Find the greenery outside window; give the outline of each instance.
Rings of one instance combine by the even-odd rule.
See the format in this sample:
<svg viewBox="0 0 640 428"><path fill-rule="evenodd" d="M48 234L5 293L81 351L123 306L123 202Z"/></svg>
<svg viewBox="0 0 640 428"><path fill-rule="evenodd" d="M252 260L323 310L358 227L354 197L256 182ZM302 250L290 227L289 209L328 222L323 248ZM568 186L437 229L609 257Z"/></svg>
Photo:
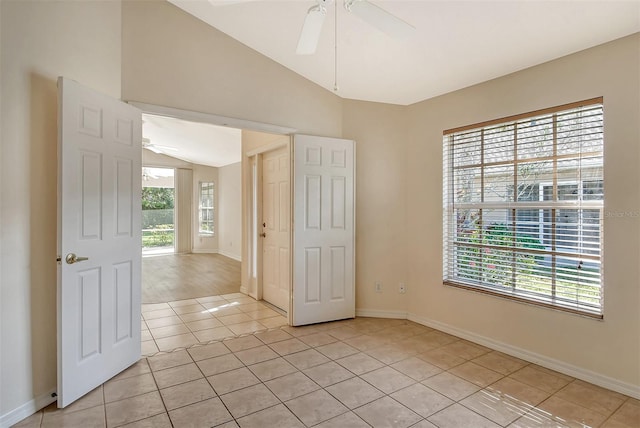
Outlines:
<svg viewBox="0 0 640 428"><path fill-rule="evenodd" d="M174 181L174 169L170 168L153 167L145 166L142 170L142 192L141 196L142 208L141 222L142 226L142 239L143 255L152 254L172 253L174 249L175 234L174 213L175 196Z"/></svg>
<svg viewBox="0 0 640 428"><path fill-rule="evenodd" d="M602 319L602 230L604 191L603 168L603 98L599 98L493 121L445 131L443 145L444 164L443 279L446 284L591 316Z"/></svg>
<svg viewBox="0 0 640 428"><path fill-rule="evenodd" d="M214 182L199 182L199 235L212 236L214 233Z"/></svg>

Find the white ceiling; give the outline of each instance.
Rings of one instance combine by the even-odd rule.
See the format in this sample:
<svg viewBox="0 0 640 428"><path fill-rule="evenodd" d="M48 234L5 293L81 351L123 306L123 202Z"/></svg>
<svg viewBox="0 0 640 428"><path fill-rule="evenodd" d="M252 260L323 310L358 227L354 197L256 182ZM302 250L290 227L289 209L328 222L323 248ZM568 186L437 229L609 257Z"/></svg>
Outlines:
<svg viewBox="0 0 640 428"><path fill-rule="evenodd" d="M237 129L204 123L194 122L167 117L148 114L143 114L143 137L149 140L147 144L151 144L154 149L166 155L192 163L217 167L221 167L241 161L241 130Z"/></svg>
<svg viewBox="0 0 640 428"><path fill-rule="evenodd" d="M272 1L266 0L168 0L172 3L246 45L329 90L334 89L334 11L338 19L338 95L344 98L407 105L498 77L640 31L640 1L590 1L580 0L558 1L525 0L515 1L490 1L370 0L417 28L412 36L403 40L393 39L344 10L343 0L329 4L316 55L300 56L295 54L298 37L308 9L316 4L315 0Z"/></svg>

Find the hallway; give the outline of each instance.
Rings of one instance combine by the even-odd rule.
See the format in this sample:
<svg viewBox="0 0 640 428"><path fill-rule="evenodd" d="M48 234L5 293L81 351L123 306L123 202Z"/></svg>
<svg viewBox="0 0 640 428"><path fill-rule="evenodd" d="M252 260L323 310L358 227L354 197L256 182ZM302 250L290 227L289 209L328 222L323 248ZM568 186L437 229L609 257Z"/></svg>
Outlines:
<svg viewBox="0 0 640 428"><path fill-rule="evenodd" d="M250 333L287 324L286 318L265 304L239 292L240 288L240 262L218 254L169 254L142 258L142 322L141 326L142 356L149 356L161 351L165 352L215 340L220 340L237 335Z"/></svg>
<svg viewBox="0 0 640 428"><path fill-rule="evenodd" d="M239 335L249 334L268 329L287 325L287 319L263 302L256 300L241 293L233 293L199 298L174 301L165 303L147 304L142 304L142 323L141 327L142 355L147 356L152 355L160 351L167 352L179 348L189 347L199 343L206 343L213 340L221 340Z"/></svg>
<svg viewBox="0 0 640 428"><path fill-rule="evenodd" d="M174 302L174 301L192 299L225 294L238 293L240 289L240 262L219 254L204 254L191 253L187 254L175 254L147 257L142 258L142 304Z"/></svg>

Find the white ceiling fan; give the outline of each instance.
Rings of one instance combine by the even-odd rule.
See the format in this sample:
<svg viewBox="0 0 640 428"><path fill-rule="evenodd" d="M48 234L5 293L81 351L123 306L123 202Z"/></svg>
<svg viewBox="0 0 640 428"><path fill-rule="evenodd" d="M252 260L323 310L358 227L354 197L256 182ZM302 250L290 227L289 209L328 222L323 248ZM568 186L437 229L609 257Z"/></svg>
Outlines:
<svg viewBox="0 0 640 428"><path fill-rule="evenodd" d="M415 29L412 25L367 0L342 0L345 9L350 13L358 17L372 26L383 32L391 37L398 38L408 37ZM327 14L327 6L331 4L335 0L316 0L316 4L308 10L299 38L296 51L297 55L311 55L315 53L320 37L324 21ZM236 4L255 1L257 0L209 0L210 3L215 6Z"/></svg>
<svg viewBox="0 0 640 428"><path fill-rule="evenodd" d="M415 28L408 23L378 6L366 0L343 0L344 7L347 11L388 35L395 38L401 38L409 36ZM315 53L324 21L326 16L326 7L334 0L316 0L318 4L310 8L305 19L298 43L296 53L300 55L310 55Z"/></svg>
<svg viewBox="0 0 640 428"><path fill-rule="evenodd" d="M143 149L147 149L155 153L160 154L167 154L167 151L172 152L176 152L180 151L177 148L169 146L153 144L149 138L142 138L142 145Z"/></svg>

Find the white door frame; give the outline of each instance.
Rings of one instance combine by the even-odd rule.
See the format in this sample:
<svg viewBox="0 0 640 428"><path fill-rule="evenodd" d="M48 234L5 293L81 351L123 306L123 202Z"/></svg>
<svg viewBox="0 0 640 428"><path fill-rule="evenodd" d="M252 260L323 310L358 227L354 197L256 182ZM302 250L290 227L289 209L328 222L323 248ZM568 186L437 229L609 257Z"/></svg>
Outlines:
<svg viewBox="0 0 640 428"><path fill-rule="evenodd" d="M249 258L247 265L249 276L250 286L249 295L257 300L262 300L263 294L262 267L262 240L257 238L260 231L259 223L262 216L262 160L265 153L285 147L289 150L290 165L292 158L292 135L287 141L277 142L264 145L248 152L244 155L247 159L250 166L249 194L246 219L248 220L248 233L246 238ZM293 260L293 251L289 252L289 300L287 310L288 324L292 323L292 304L293 292L292 288ZM289 226L290 232L289 244L291 249L293 244L292 217ZM289 184L291 189L293 181L293 169L289 167ZM290 210L293 210L293 198L290 198Z"/></svg>
<svg viewBox="0 0 640 428"><path fill-rule="evenodd" d="M259 272L254 273L253 246L254 233L260 233L253 230L254 218L252 191L253 173L252 162L257 162L257 178L261 177L261 159L258 163L261 153L276 149L285 145L289 145L291 153L293 135L297 132L297 129L283 126L205 113L162 106L129 100L128 103L139 108L144 113L197 122L209 123L215 125L279 135L289 136L289 142L267 144L255 150L243 154L243 159L249 159L250 171L241 170L243 177L250 177L249 183L243 183L243 189L248 191L248 200L242 211L243 223L247 232L242 239L248 249L247 254L241 261L241 270L248 275L248 284L242 284L241 290L257 300L262 300L262 289L258 285L256 279L260 277ZM257 267L261 262L261 245L257 250ZM290 301L288 311L288 317L291 313L291 307L292 291L290 288ZM260 199L258 207L262 206Z"/></svg>
<svg viewBox="0 0 640 428"><path fill-rule="evenodd" d="M247 130L284 135L290 135L298 131L294 128L286 127L282 126L223 116L156 105L129 100L128 103L140 109L144 113L197 122L208 123L215 125Z"/></svg>

